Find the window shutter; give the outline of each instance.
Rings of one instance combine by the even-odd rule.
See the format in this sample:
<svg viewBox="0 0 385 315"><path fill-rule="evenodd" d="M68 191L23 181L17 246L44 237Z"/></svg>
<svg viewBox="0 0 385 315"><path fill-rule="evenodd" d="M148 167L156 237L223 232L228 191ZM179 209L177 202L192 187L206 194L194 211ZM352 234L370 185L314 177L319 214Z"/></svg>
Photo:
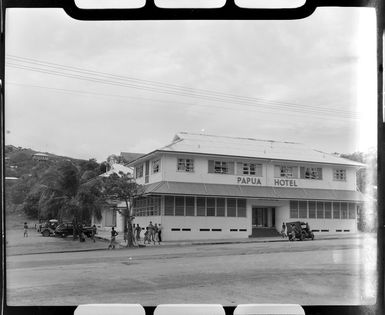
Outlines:
<svg viewBox="0 0 385 315"><path fill-rule="evenodd" d="M275 165L274 170L274 177L278 177L279 179L280 175L280 168L282 167Z"/></svg>
<svg viewBox="0 0 385 315"><path fill-rule="evenodd" d="M237 175L243 175L243 163L238 162L237 165Z"/></svg>
<svg viewBox="0 0 385 315"><path fill-rule="evenodd" d="M232 174L233 176L234 172L234 162L228 162L228 174Z"/></svg>
<svg viewBox="0 0 385 315"><path fill-rule="evenodd" d="M214 173L214 162L213 160L209 160L208 163L208 173Z"/></svg>
<svg viewBox="0 0 385 315"><path fill-rule="evenodd" d="M293 178L298 178L298 167L296 166L292 168L293 172Z"/></svg>
<svg viewBox="0 0 385 315"><path fill-rule="evenodd" d="M305 167L300 167L300 178L303 179L305 178Z"/></svg>
<svg viewBox="0 0 385 315"><path fill-rule="evenodd" d="M319 175L319 179L322 180L322 168L318 168L317 170Z"/></svg>

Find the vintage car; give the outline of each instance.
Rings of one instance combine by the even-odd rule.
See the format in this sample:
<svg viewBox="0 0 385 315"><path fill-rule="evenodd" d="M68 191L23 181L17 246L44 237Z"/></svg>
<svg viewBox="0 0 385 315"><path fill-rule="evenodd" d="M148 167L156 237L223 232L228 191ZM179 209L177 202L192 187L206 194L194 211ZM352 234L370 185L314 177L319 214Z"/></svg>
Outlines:
<svg viewBox="0 0 385 315"><path fill-rule="evenodd" d="M300 240L302 241L306 239L310 239L314 240L314 234L309 228L308 224L304 222L296 221L294 222L288 222L286 223L287 231L287 235L289 239L289 241Z"/></svg>
<svg viewBox="0 0 385 315"><path fill-rule="evenodd" d="M69 235L73 235L74 230L72 222L65 222L58 225L55 230L55 236L66 237ZM86 235L84 236L91 237L92 235L92 227L80 226L79 225L79 230L80 230Z"/></svg>
<svg viewBox="0 0 385 315"><path fill-rule="evenodd" d="M44 237L48 237L55 234L55 230L58 225L59 225L59 221L55 219L50 219L52 220L49 220L40 224L38 230Z"/></svg>

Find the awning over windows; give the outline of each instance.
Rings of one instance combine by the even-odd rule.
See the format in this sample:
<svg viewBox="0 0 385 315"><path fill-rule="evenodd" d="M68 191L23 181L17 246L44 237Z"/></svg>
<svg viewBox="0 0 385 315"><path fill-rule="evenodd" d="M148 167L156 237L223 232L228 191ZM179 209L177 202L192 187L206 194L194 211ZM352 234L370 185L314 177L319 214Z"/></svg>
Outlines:
<svg viewBox="0 0 385 315"><path fill-rule="evenodd" d="M357 191L335 190L327 189L286 188L276 187L236 185L218 184L190 183L184 182L163 181L144 186L145 194L186 195L218 196L229 197L252 198L275 199L284 199L327 200L350 201L360 202L364 200L363 195Z"/></svg>

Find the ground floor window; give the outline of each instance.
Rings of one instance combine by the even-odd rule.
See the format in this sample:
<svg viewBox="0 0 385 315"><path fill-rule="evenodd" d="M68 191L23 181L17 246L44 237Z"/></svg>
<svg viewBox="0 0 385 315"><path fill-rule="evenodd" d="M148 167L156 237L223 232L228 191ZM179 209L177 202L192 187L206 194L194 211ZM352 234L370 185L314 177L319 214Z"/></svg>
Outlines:
<svg viewBox="0 0 385 315"><path fill-rule="evenodd" d="M205 216L206 214L206 198L197 198L197 216Z"/></svg>
<svg viewBox="0 0 385 315"><path fill-rule="evenodd" d="M185 215L188 216L194 216L195 214L195 198L193 197L186 197L185 200L186 204L186 208Z"/></svg>
<svg viewBox="0 0 385 315"><path fill-rule="evenodd" d="M296 218L300 219L304 218L315 219L356 219L357 206L355 203L351 203L335 201L314 201L310 200L306 201L292 200L290 202L290 218Z"/></svg>
<svg viewBox="0 0 385 315"><path fill-rule="evenodd" d="M157 196L155 195L153 196L141 197L134 200L133 210L134 216L149 216L160 215L161 213L161 196Z"/></svg>
<svg viewBox="0 0 385 315"><path fill-rule="evenodd" d="M164 215L171 216L196 216L237 217L247 217L246 199L226 198L204 197L173 196L164 196Z"/></svg>

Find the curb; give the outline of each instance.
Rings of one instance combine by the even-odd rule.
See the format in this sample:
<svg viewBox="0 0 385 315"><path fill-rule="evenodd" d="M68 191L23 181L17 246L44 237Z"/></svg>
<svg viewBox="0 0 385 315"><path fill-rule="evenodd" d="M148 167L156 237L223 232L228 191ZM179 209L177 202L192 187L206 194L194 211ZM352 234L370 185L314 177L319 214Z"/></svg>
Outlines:
<svg viewBox="0 0 385 315"><path fill-rule="evenodd" d="M165 247L190 246L215 245L220 245L253 243L258 243L281 242L289 242L288 239L279 239L266 239L262 240L260 239L240 241L240 240L228 241L213 240L212 242L197 242L193 241L189 242L182 242L170 243L164 242L160 247ZM90 248L88 249L73 249L57 251L42 252L24 253L20 253L9 255L12 256L32 255L41 254L55 254L77 252L105 251L109 248ZM336 237L332 237L317 238L313 241L329 240L346 239L350 239L355 238L360 236L358 235L350 235L352 236ZM125 244L119 243L117 249L126 249L128 248ZM140 243L139 246L133 247L129 249L144 248L148 246ZM110 241L110 239L99 236L95 237L106 242ZM159 247L157 245L152 245L148 247Z"/></svg>
<svg viewBox="0 0 385 315"><path fill-rule="evenodd" d="M215 240L206 242L194 241L186 241L171 243L166 242L162 242L161 247L188 246L216 245L242 244L249 243L259 243L282 242L289 242L289 240L285 238L285 239L280 238L278 239L260 239L256 238L255 240L246 239L245 241L241 240L233 240L235 241L227 240L222 241L220 240ZM318 238L315 238L314 241L328 240L349 239L360 237L357 235L349 235L351 236L346 236L340 237L334 236ZM108 238L98 237L102 240L109 242L110 241ZM127 246L123 242L119 242L120 246L126 247ZM147 245L139 244L139 246L134 247L147 247ZM150 247L156 246L157 245L152 245Z"/></svg>

